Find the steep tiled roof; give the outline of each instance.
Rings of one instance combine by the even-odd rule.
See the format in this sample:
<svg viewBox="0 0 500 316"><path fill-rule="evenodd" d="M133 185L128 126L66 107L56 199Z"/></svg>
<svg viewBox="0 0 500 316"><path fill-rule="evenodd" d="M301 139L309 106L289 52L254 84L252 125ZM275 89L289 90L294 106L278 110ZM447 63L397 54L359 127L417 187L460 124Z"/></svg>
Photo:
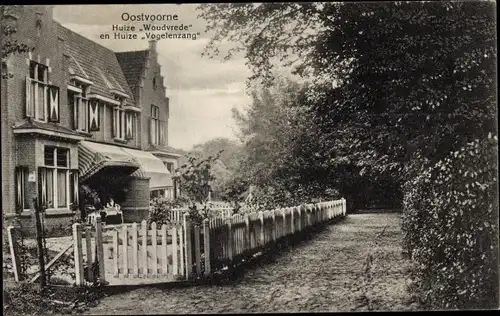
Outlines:
<svg viewBox="0 0 500 316"><path fill-rule="evenodd" d="M76 74L93 82L90 92L95 93L111 98L113 97L109 90L114 89L118 90L129 95L132 100L133 98L130 88L119 64L114 52L79 34L74 32L55 22L58 28L58 34L64 41L64 53L70 56L69 60L70 66L70 73Z"/></svg>
<svg viewBox="0 0 500 316"><path fill-rule="evenodd" d="M137 51L119 52L115 53L124 75L131 89L134 89L139 83L140 76L142 75L142 70L145 65L147 54L147 50L140 50L142 51Z"/></svg>

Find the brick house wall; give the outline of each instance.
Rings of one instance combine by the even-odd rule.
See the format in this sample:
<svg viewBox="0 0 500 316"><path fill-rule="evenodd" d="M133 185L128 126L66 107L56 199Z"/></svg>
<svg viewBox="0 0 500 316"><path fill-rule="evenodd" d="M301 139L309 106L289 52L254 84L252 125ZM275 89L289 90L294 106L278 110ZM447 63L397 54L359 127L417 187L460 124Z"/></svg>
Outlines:
<svg viewBox="0 0 500 316"><path fill-rule="evenodd" d="M8 218L15 214L15 180L14 172L17 165L27 165L32 172L41 163L35 159L36 155L35 149L37 145L42 147L44 142L51 143L48 139L40 138L35 139L33 135L15 135L12 126L24 122L25 114L26 90L26 78L29 74L29 59L44 64L49 67L48 79L50 84L58 86L60 90L60 122L56 125L70 127L70 114L68 108L62 105L67 103L65 85L68 79L65 70L66 66L62 57L62 51L55 26L52 22L52 6L36 5L32 6L22 6L16 15L15 25L18 31L11 38L25 44L35 49L29 54L17 54L9 56L7 60L8 71L14 76L2 82L2 113L7 113L2 119L2 195L3 215ZM75 160L76 166L78 157L76 156ZM76 151L71 154L76 155Z"/></svg>
<svg viewBox="0 0 500 316"><path fill-rule="evenodd" d="M59 87L59 123L45 123L56 128L63 127L73 131L73 113L68 101L68 85L70 81L70 65L73 57L66 53L68 44L76 39L91 52L98 50L107 57L116 58L115 54L94 42L68 30L64 30L60 24L52 19L52 6L44 5L22 6L22 10L13 18L18 31L12 37L34 49L30 54L10 56L6 61L8 70L14 76L7 80L2 80L1 91L1 109L2 199L2 212L4 219L4 228L11 223L20 223L26 232L33 233L33 224L30 212L23 211L16 217L15 174L15 166L26 166L31 173L44 165L44 146L66 147L70 151L70 169L78 169L78 141L58 136L52 137L35 133L29 134L15 134L13 127L25 123L26 89L26 78L29 74L30 60L49 66L48 80L50 84ZM164 146L158 146L166 148L168 144L168 122L169 100L165 95L164 80L160 73L161 68L157 59L156 45L153 41L150 45L147 61L144 66L140 85L132 88L135 106L141 108L142 112L136 114L136 123L133 140L119 141L113 138L113 104L100 105L100 131L79 134L82 139L126 147L145 150L151 144L150 131L151 105L159 106L160 119L165 122ZM149 180L145 178L134 178L130 177L130 190L123 205L125 221L139 221L147 217L149 206ZM50 235L67 234L74 219L80 215L67 210L48 210L45 216L45 225ZM25 193L33 197L38 195L38 187L34 182L32 186L27 188ZM164 161L173 162L177 168L177 159L158 157Z"/></svg>
<svg viewBox="0 0 500 316"><path fill-rule="evenodd" d="M159 107L159 119L165 122L165 140L164 144L165 148L168 144L168 123L169 99L166 95L166 89L164 85L164 79L161 75L161 66L158 62L158 58L156 48L156 42L150 42L142 77L142 84L137 89L137 99L142 109L141 140L141 149L144 150L151 144L150 135L151 106L154 105Z"/></svg>

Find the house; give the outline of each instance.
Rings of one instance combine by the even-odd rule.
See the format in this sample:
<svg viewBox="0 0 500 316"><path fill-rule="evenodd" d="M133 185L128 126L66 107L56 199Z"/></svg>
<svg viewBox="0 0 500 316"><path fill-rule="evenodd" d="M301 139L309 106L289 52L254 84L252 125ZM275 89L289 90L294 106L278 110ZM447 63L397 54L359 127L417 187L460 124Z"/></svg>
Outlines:
<svg viewBox="0 0 500 316"><path fill-rule="evenodd" d="M173 198L175 192L172 177L179 157L168 145L169 102L158 62L155 42L150 42L147 50L128 52L114 52L64 27L52 19L52 6L45 5L21 6L17 11L9 12L8 21L15 24L17 31L13 37L35 49L29 53L9 56L5 62L12 77L2 81L1 101L2 155L2 210L5 223L16 221L26 228L34 227L30 210L35 205L45 211L45 224L49 231L56 232L70 227L71 221L80 210L79 187L84 184L98 191L102 199L112 198L121 205L125 222L140 221L148 216L150 196L162 195Z"/></svg>

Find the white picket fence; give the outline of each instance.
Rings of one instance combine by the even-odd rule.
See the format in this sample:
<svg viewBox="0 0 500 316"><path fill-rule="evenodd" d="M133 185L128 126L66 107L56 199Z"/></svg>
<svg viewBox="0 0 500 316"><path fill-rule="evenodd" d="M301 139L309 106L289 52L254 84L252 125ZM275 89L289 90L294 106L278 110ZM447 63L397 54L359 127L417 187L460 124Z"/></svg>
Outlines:
<svg viewBox="0 0 500 316"><path fill-rule="evenodd" d="M224 217L220 216L210 219L205 219L201 225L197 225L191 221L189 215L180 210L178 216L182 216L182 220L168 226L164 225L158 229L155 222L148 228L146 222L124 225L118 230L112 231L112 245L105 244L100 217L93 228L73 224L76 284L80 286L85 283L85 279L92 281L92 269L84 267L99 266L97 277L102 281L121 279L121 284L126 284L130 279L138 278L146 281L156 279L174 280L179 278L188 280L196 277L209 276L214 272L237 264L246 258L254 255L279 240L296 234L308 228L346 214L346 200L340 200L279 209L269 211Z"/></svg>

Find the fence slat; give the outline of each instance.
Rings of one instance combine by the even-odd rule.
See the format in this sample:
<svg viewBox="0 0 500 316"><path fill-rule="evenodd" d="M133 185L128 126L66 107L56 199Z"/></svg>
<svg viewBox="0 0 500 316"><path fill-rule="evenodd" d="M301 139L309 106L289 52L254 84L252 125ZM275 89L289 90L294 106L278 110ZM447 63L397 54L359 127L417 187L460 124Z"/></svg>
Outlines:
<svg viewBox="0 0 500 316"><path fill-rule="evenodd" d="M178 251L178 230L176 226L175 225L172 229L172 259L173 275L175 276L179 274L179 270Z"/></svg>
<svg viewBox="0 0 500 316"><path fill-rule="evenodd" d="M161 262L164 264L162 265L163 269L162 274L167 276L169 268L168 270L169 263L168 260L168 253L167 234L167 228L166 224L163 224L161 228L161 233L162 239L161 243L163 251L161 252L163 256Z"/></svg>
<svg viewBox="0 0 500 316"><path fill-rule="evenodd" d="M264 213L261 211L259 211L258 216L259 216L260 224L260 236L259 245L262 246L264 245L265 232L264 221Z"/></svg>
<svg viewBox="0 0 500 316"><path fill-rule="evenodd" d="M191 231L192 225L189 214L184 214L184 237L185 257L186 279L190 279L192 274L192 265L193 261L192 254L192 238Z"/></svg>
<svg viewBox="0 0 500 316"><path fill-rule="evenodd" d="M82 230L81 229L81 225L76 222L73 226L73 232L74 252L75 266L75 270L76 286L80 286L84 285L84 277L83 260L82 241L81 234Z"/></svg>
<svg viewBox="0 0 500 316"><path fill-rule="evenodd" d="M142 246L141 257L141 263L143 268L142 271L142 275L147 278L148 272L148 265L147 244L147 223L144 219L141 223Z"/></svg>
<svg viewBox="0 0 500 316"><path fill-rule="evenodd" d="M185 229L183 225L180 225L179 232L179 247L180 255L179 253L180 267L179 269L180 275L185 276Z"/></svg>
<svg viewBox="0 0 500 316"><path fill-rule="evenodd" d="M123 267L124 265L123 273L124 277L128 277L129 270L128 267L128 229L126 225L125 224L122 228L122 237L123 257Z"/></svg>
<svg viewBox="0 0 500 316"><path fill-rule="evenodd" d="M132 273L134 277L138 277L139 275L139 266L138 255L139 257L138 250L139 252L138 245L138 231L137 224L135 221L132 225Z"/></svg>
<svg viewBox="0 0 500 316"><path fill-rule="evenodd" d="M118 230L114 230L113 233L113 273L114 277L118 277L119 275L119 232Z"/></svg>
<svg viewBox="0 0 500 316"><path fill-rule="evenodd" d="M227 229L227 242L228 240L227 247L227 255L230 262L231 263L232 263L233 257L233 233L232 222L232 218L228 218L226 219Z"/></svg>
<svg viewBox="0 0 500 316"><path fill-rule="evenodd" d="M158 264L157 245L157 235L156 222L151 223L151 228L152 248L152 256L151 254L153 266L152 267L152 274L155 278L158 274Z"/></svg>
<svg viewBox="0 0 500 316"><path fill-rule="evenodd" d="M201 258L200 239L200 228L197 224L194 228L194 242L195 258L196 272L197 276L201 276L202 273L201 268Z"/></svg>

